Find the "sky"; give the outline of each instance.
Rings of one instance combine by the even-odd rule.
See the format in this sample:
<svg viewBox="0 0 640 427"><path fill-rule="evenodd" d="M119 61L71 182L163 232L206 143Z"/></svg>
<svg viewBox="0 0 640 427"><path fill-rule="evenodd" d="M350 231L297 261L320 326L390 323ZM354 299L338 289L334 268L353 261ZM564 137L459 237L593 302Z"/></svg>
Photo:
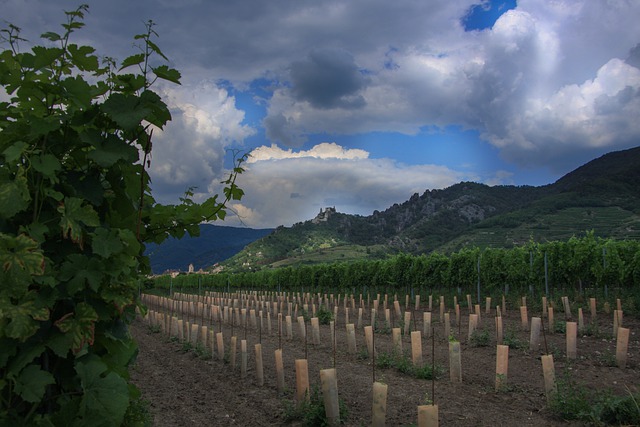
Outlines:
<svg viewBox="0 0 640 427"><path fill-rule="evenodd" d="M144 32L144 23L152 19L159 37L155 41L182 76L181 85L161 84L154 86L171 109L173 119L162 132L154 132L154 150L150 172L154 196L161 203L174 203L192 186L197 201L221 192L220 180L227 178L235 153L250 153L238 182L246 197L233 204L224 225L260 228L287 226L313 218L321 208L334 207L340 212L365 215L408 200L412 194L447 187L463 180L495 185L546 185L585 163L608 152L640 145L640 2L635 0L395 0L130 0L90 1L84 28L72 34L74 43L94 45L100 55L123 59L137 51L132 36ZM22 36L36 43L44 31L60 31L65 18L63 11L76 9L78 2L59 0L0 0L0 20L22 27Z"/></svg>

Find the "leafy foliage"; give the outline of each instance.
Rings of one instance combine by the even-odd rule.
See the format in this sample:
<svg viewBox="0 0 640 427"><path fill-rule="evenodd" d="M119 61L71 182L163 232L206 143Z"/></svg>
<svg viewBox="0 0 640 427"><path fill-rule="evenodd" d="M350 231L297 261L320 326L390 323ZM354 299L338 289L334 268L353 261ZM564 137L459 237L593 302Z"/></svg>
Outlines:
<svg viewBox="0 0 640 427"><path fill-rule="evenodd" d="M143 310L137 299L140 275L149 272L149 260L143 255L146 241L159 243L170 236L197 235L200 222L225 218L225 201L242 198L243 192L235 183L245 157L241 157L225 182L223 201L214 197L201 204L192 202L189 191L178 205L161 206L152 197L148 169L151 157L153 129L160 129L172 118L168 107L150 87L158 80L179 84L180 73L159 62L167 59L153 40L157 35L150 20L144 33L135 36L140 52L123 60L119 68L109 57L102 63L92 47L72 44L72 34L83 27L86 4L67 14L62 33L44 32L45 45L23 52L19 51L20 29L11 25L0 33L8 48L0 53L0 82L10 101L0 103L0 315L0 425L120 425L136 418L136 409L141 407L137 389L128 383L127 368L138 352L126 325L134 318L136 309Z"/></svg>

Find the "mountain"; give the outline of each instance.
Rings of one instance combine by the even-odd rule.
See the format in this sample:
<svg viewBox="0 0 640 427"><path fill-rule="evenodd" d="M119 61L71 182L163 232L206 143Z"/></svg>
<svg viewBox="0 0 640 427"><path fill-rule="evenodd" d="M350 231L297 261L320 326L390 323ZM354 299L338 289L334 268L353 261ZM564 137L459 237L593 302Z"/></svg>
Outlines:
<svg viewBox="0 0 640 427"><path fill-rule="evenodd" d="M219 226L203 223L200 227L200 236L196 237L186 236L181 239L169 238L160 245L152 244L147 245L146 255L150 257L152 272L157 275L169 270L176 270L187 271L189 264L193 264L195 270L209 267L234 255L240 251L248 244L272 232L274 229L257 229Z"/></svg>
<svg viewBox="0 0 640 427"><path fill-rule="evenodd" d="M632 149L607 154L580 167L564 176L553 184L539 187L525 186L492 186L470 182L462 182L441 190L428 190L421 194L415 194L405 202L367 216L351 215L338 212L335 208L322 209L316 218L287 227L279 227L271 233L257 240L221 264L229 271L255 270L260 268L384 257L400 251L418 254L432 251L451 252L467 246L492 247L510 247L530 241L564 240L592 229L597 236L618 239L640 239L640 146Z"/></svg>

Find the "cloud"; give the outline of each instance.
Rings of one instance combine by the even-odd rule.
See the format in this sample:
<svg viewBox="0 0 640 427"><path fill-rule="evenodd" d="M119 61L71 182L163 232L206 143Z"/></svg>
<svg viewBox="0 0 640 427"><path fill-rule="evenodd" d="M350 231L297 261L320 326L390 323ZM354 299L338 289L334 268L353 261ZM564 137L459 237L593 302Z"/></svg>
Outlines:
<svg viewBox="0 0 640 427"><path fill-rule="evenodd" d="M291 149L285 150L272 143L271 147L263 146L258 147L251 151L247 163L255 163L268 160L278 160L309 157L320 159L340 159L345 160L364 159L368 158L369 153L364 150L358 149L346 149L333 142L331 143L321 143L308 150L302 150L295 152Z"/></svg>
<svg viewBox="0 0 640 427"><path fill-rule="evenodd" d="M152 173L154 190L164 198L196 184L202 192L216 191L219 177L224 176L223 163L225 148L242 143L256 131L244 124L244 113L230 93L248 88L257 79L270 83L263 96L267 113L262 122L268 141L297 148L315 134L331 135L339 141L341 135L364 135L369 132L396 132L413 135L428 127L472 129L499 150L501 157L520 166L566 172L600 153L637 145L640 136L638 71L640 66L640 1L553 0L518 0L516 8L501 15L492 26L479 31L464 31L463 18L481 0L456 0L437 2L371 0L366 2L333 0L302 2L295 0L219 2L192 0L187 5L166 0L113 1L92 3L85 27L73 34L74 42L95 45L99 53L122 59L132 53L132 36L145 30L142 22L152 18L161 37L156 42L183 76L184 87L166 93L175 118L162 135L156 134ZM348 159L329 146L332 156L321 157L317 147L307 154L266 146L254 152L255 158L246 164L251 172L241 177L257 202L238 206L239 212L261 224L305 219L331 198L330 188L347 209L385 209L385 203L405 200L414 186L418 192L467 176L448 169L438 170L433 166L408 166L360 155ZM2 17L25 29L24 37L37 41L40 32L60 29L64 10L74 10L78 5L68 0L4 0ZM266 207L268 194L257 190L283 192L278 207ZM474 177L485 182L509 182L509 175L497 173L494 177ZM229 92L214 83L223 80L228 83ZM379 175L392 183L381 183ZM320 180L326 187L315 187ZM277 174L288 171L286 178Z"/></svg>
<svg viewBox="0 0 640 427"><path fill-rule="evenodd" d="M527 167L549 167L558 172L567 172L592 155L635 145L640 134L637 124L637 85L633 69L638 65L640 30L634 20L640 13L640 3L575 1L543 2L524 0L518 2L517 8L504 13L489 30L467 32L459 25L451 25L438 34L428 30L400 30L404 35L412 31L415 37L382 49L362 51L360 43L349 41L345 48L360 67L366 67L366 85L357 86L360 108L345 108L335 101L339 97L327 95L334 102L314 103L294 89L285 85L275 89L264 123L269 139L297 147L314 133L353 134L375 131L415 134L426 125L444 127L454 124L479 131L484 139L499 149L505 159ZM449 20L464 17L462 2L440 11Z"/></svg>
<svg viewBox="0 0 640 427"><path fill-rule="evenodd" d="M164 131L157 133L154 141L152 165L150 172L152 178L154 194L158 200L167 202L181 194L189 187L197 187L198 194L210 191L212 181L216 183L225 175L224 166L225 149L231 145L241 143L246 138L254 134L255 130L243 124L244 113L235 107L235 99L225 90L211 83L204 82L199 85L167 88L162 89L163 96L172 113L172 121L166 126Z"/></svg>
<svg viewBox="0 0 640 427"><path fill-rule="evenodd" d="M290 72L292 87L292 94L297 101L307 101L315 108L325 109L330 108L344 108L348 109L364 107L364 98L358 93L366 84L366 78L360 73L352 55L345 51L332 49L320 49L312 51L306 59L301 61L295 61L291 66Z"/></svg>
<svg viewBox="0 0 640 427"><path fill-rule="evenodd" d="M246 165L246 172L239 177L238 184L245 192L245 199L232 205L246 225L253 227L272 227L291 224L313 218L321 207L334 206L341 212L364 215L369 215L376 209L383 210L395 203L403 202L415 193L422 193L428 189L445 187L465 179L478 179L478 177L449 169L443 166L429 165L408 166L389 159L370 159L365 151L344 148L334 143L323 143L305 151L296 152L275 147L259 147L252 152L251 162ZM226 217L229 225L234 224L234 218Z"/></svg>

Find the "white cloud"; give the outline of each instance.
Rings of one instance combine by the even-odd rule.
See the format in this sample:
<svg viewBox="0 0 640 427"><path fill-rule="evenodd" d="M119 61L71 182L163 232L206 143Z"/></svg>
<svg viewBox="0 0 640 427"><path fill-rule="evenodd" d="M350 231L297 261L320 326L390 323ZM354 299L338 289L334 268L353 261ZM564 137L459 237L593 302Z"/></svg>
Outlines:
<svg viewBox="0 0 640 427"><path fill-rule="evenodd" d="M364 150L358 149L346 149L333 142L331 143L321 143L308 150L302 150L295 152L291 149L285 150L274 144L270 146L261 146L253 149L250 153L246 163L254 163L267 160L277 160L308 157L322 159L367 159L370 154Z"/></svg>
<svg viewBox="0 0 640 427"><path fill-rule="evenodd" d="M253 134L255 130L243 124L244 113L236 108L234 97L228 95L227 91L209 83L204 82L195 86L174 87L163 90L163 96L172 112L172 120L165 128L164 132L159 132L154 141L152 165L150 172L153 182L154 193L157 199L166 202L185 191L188 187L197 187L197 193L208 193L212 181L217 182L226 173L223 169L225 148L235 143L241 143L244 139Z"/></svg>
<svg viewBox="0 0 640 427"><path fill-rule="evenodd" d="M257 228L291 224L313 218L321 207L335 206L339 212L369 215L376 209L383 210L395 203L403 202L415 193L423 193L426 189L443 188L465 179L476 179L479 177L455 171L443 166L431 165L407 166L388 159L370 159L364 150L346 149L334 143L322 143L306 151L295 152L274 147L261 147L255 150L259 153L246 167L246 172L239 177L238 184L245 192L245 198L240 202L231 205L238 213L246 225ZM235 224L234 219L230 217L225 221L230 225Z"/></svg>

